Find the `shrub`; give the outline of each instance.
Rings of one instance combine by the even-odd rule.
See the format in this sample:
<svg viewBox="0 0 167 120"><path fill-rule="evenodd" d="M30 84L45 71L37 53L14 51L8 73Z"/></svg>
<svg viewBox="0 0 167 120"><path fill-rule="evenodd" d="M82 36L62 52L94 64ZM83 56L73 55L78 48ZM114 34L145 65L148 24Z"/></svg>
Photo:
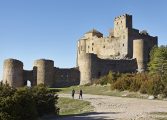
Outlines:
<svg viewBox="0 0 167 120"><path fill-rule="evenodd" d="M166 98L167 96L167 86L165 87L164 88L163 93Z"/></svg>
<svg viewBox="0 0 167 120"><path fill-rule="evenodd" d="M117 79L117 81L112 84L112 89L116 89L121 91L125 90L129 90L130 89L131 79L129 76L129 74L125 74L123 75Z"/></svg>
<svg viewBox="0 0 167 120"><path fill-rule="evenodd" d="M152 94L153 85L153 81L152 80L149 80L142 82L141 89L140 87L140 92L144 94Z"/></svg>
<svg viewBox="0 0 167 120"><path fill-rule="evenodd" d="M160 76L154 76L156 75L152 76L149 76L149 80L144 81L141 86L140 91L141 93L145 93L150 94L156 96L159 94L163 93L163 92L165 88L164 84L162 82L159 77Z"/></svg>
<svg viewBox="0 0 167 120"><path fill-rule="evenodd" d="M17 90L12 88L7 85L0 85L0 120L37 120L38 117L47 114L51 114L53 113L58 114L58 110L57 106L54 105L57 104L57 98L58 100L57 94L55 97L53 93L49 92L48 88L44 87L46 86L41 85L34 88L28 88L26 87L17 89Z"/></svg>
<svg viewBox="0 0 167 120"><path fill-rule="evenodd" d="M18 89L15 93L12 98L13 105L12 116L18 120L36 120L38 116L37 117L37 112L35 102L33 97L32 94L31 90L28 88L22 88Z"/></svg>
<svg viewBox="0 0 167 120"><path fill-rule="evenodd" d="M110 84L114 83L117 79L120 74L118 72L117 74L111 71L109 71L108 75L103 76L97 80L96 79L95 84L106 85L109 83Z"/></svg>
<svg viewBox="0 0 167 120"><path fill-rule="evenodd" d="M0 97L5 97L12 96L16 91L17 90L11 87L7 84L3 85L4 84L0 84Z"/></svg>
<svg viewBox="0 0 167 120"><path fill-rule="evenodd" d="M95 81L95 84L106 85L108 82L108 80L107 76L104 76L99 79Z"/></svg>
<svg viewBox="0 0 167 120"><path fill-rule="evenodd" d="M162 82L161 80L154 80L153 83L153 89L152 94L156 96L159 94L163 93L165 87Z"/></svg>
<svg viewBox="0 0 167 120"><path fill-rule="evenodd" d="M142 81L140 79L132 78L130 86L130 91L135 91L135 92L139 91L142 84Z"/></svg>
<svg viewBox="0 0 167 120"><path fill-rule="evenodd" d="M37 111L39 116L44 116L42 115L49 114L58 113L57 109L58 111L58 109L56 105L54 105L58 103L57 102L58 96L56 95L55 97L54 92L50 92L48 88L44 87L44 85L40 85L35 87L32 90L33 95L35 100L35 103L37 107Z"/></svg>

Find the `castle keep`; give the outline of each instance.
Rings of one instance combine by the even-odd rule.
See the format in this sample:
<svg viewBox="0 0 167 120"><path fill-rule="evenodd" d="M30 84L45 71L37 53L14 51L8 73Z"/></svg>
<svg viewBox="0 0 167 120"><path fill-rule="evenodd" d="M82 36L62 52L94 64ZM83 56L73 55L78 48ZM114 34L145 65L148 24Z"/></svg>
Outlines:
<svg viewBox="0 0 167 120"><path fill-rule="evenodd" d="M77 67L69 69L62 69L54 67L54 63L52 60L48 60L42 59L35 61L33 70L29 71L23 70L23 63L20 61L12 59L5 60L4 64L3 83L7 83L12 86L17 87L24 86L27 80L30 80L32 85L36 85L42 83L51 87L60 87L80 84L81 85L87 84L92 82L100 77L105 75L109 73L109 71L125 73L128 72L141 72L147 70L147 64L149 61L149 55L150 51L154 46L158 44L158 38L151 36L145 31L140 31L133 28L132 21L132 16L125 14L124 15L116 17L114 21L114 28L112 29L107 37L104 37L102 33L94 29L84 34L84 36L78 41L77 46Z"/></svg>
<svg viewBox="0 0 167 120"><path fill-rule="evenodd" d="M124 14L126 15L119 16L115 18L114 23L114 27L111 31L107 37L103 37L103 34L98 31L94 29L84 34L84 35L78 42L77 63L77 67L78 65L81 75L80 80L80 84L85 84L89 83L103 75L107 74L110 70L116 72L134 72L138 71L140 72L146 70L147 64L149 60L149 55L150 51L153 47L153 46L157 45L157 37L153 37L149 35L146 31L143 31L139 32L139 30L133 28L132 23L132 16L130 15Z"/></svg>

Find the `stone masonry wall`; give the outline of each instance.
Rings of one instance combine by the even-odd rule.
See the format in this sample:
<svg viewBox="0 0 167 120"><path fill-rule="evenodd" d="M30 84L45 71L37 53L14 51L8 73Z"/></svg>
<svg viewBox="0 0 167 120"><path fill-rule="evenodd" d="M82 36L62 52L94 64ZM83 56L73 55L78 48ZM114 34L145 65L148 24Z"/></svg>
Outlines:
<svg viewBox="0 0 167 120"><path fill-rule="evenodd" d="M24 86L23 73L23 63L21 61L14 59L7 59L4 61L3 74L3 82L4 84L8 84L13 87L20 87Z"/></svg>
<svg viewBox="0 0 167 120"><path fill-rule="evenodd" d="M78 69L76 68L67 68L69 69L65 68L60 68L62 69L58 68L54 68L54 77L53 81L54 85L52 86L57 87L65 87L75 85L79 85L80 79L80 73Z"/></svg>
<svg viewBox="0 0 167 120"><path fill-rule="evenodd" d="M79 85L80 79L80 73L78 69L76 68L68 68L70 69L58 68L54 67L54 63L52 60L40 59L35 61L34 65L33 70L23 70L23 64L21 61L13 59L8 59L4 61L4 66L3 79L3 83L6 84L6 83L13 87L22 87L27 85L27 83L28 79L31 83L31 86L34 86L39 84L43 84L48 86L49 87L65 87L73 85Z"/></svg>

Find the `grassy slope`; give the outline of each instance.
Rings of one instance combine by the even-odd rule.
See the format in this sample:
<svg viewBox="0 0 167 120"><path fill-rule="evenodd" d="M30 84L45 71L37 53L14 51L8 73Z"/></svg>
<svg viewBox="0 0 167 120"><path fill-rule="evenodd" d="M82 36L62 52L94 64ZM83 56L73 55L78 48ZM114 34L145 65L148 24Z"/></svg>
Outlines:
<svg viewBox="0 0 167 120"><path fill-rule="evenodd" d="M116 96L127 97L141 98L145 98L149 97L147 95L143 95L137 92L122 91L121 93L121 91L113 90L110 89L110 86L104 86L96 85L98 86L93 85L91 86L73 86L65 88L58 88L59 92L57 93L61 93L59 94L64 93L71 94L72 89L76 89L75 90L77 94L80 88L81 89L83 90L83 94L87 94L102 95Z"/></svg>
<svg viewBox="0 0 167 120"><path fill-rule="evenodd" d="M60 97L62 98L59 98L58 103L59 109L60 107L60 113L58 114L63 115L71 115L85 113L93 111L93 107L91 106L89 102L80 100L73 99L67 98Z"/></svg>
<svg viewBox="0 0 167 120"><path fill-rule="evenodd" d="M154 118L158 120L167 120L167 112L154 112L149 114Z"/></svg>

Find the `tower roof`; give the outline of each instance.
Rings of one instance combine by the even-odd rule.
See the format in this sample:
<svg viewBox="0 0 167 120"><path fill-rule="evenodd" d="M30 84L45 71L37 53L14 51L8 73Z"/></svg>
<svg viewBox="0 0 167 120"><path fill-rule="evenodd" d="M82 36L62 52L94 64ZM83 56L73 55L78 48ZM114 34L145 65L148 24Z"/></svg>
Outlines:
<svg viewBox="0 0 167 120"><path fill-rule="evenodd" d="M98 33L102 34L102 33L93 28L93 29L87 32L86 31L86 35L88 33Z"/></svg>

